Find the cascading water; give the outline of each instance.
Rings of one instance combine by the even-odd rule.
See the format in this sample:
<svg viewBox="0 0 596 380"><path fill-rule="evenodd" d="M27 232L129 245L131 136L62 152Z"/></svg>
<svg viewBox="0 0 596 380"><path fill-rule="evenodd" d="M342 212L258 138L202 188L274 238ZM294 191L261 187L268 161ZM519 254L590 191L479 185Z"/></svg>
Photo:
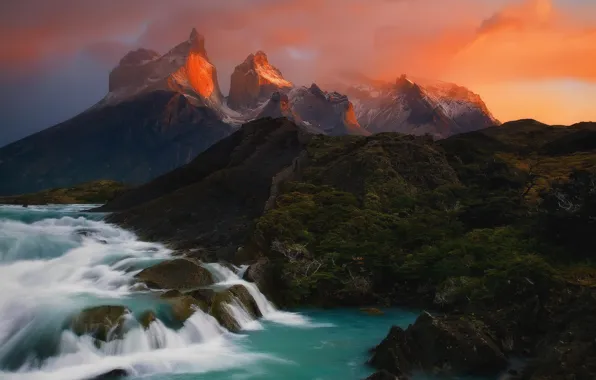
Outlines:
<svg viewBox="0 0 596 380"><path fill-rule="evenodd" d="M239 299L231 298L224 307L243 330L238 334L229 333L210 315L198 309L183 324L173 323L172 311L158 295L135 283L134 276L143 269L170 258L172 253L162 245L138 241L134 234L103 222L103 215L82 212L88 205L16 207L0 206L0 380L88 380L115 370L134 380L224 380L232 379L275 380L282 378L301 380L362 379L372 372L364 364L368 356L367 350L383 338L393 323L406 327L418 314L390 309L382 316L370 317L356 310L319 311L311 310L295 313L279 311L265 298L256 285L242 280L246 267L235 268L213 263L204 264L217 283L212 286L217 292L236 285L245 286L263 317L255 321ZM100 344L89 335L76 335L71 326L72 320L84 310L104 305L115 306L125 311L123 333L113 329L107 332L116 338ZM140 322L149 310L157 318L148 325Z"/></svg>
<svg viewBox="0 0 596 380"><path fill-rule="evenodd" d="M138 241L134 234L100 221L101 216L80 212L90 206L46 207L30 207L0 206L0 280L3 288L0 294L0 378L24 380L45 379L89 379L116 369L125 371L132 376L173 373L202 373L246 366L250 363L281 360L271 355L247 352L240 343L240 336L227 332L213 317L198 310L177 330L158 319L144 329L136 319L142 311L153 310L159 316L159 299L135 287L134 275L143 269L169 257L171 252L162 245ZM70 330L69 321L83 309L99 305L123 305L131 312L126 318L127 331L121 338L99 344L89 335L78 336ZM309 326L309 320L299 314L280 312L262 295L255 285L241 280L237 274L218 264L205 264L218 281L217 288L239 284L244 285L253 297L265 319L296 326ZM262 329L260 322L253 320L240 303L234 301L226 306L242 328L248 330Z"/></svg>

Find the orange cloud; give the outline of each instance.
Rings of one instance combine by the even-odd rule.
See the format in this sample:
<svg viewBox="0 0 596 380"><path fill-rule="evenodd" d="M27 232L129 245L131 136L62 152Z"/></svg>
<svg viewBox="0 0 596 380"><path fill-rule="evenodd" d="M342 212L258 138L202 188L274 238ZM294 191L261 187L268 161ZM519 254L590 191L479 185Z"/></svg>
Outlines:
<svg viewBox="0 0 596 380"><path fill-rule="evenodd" d="M230 73L250 53L260 49L267 52L271 61L293 82L303 84L315 80L329 81L338 72L359 72L373 78L392 80L401 73L454 81L475 89L485 88L495 99L500 90L489 90L492 84L519 81L538 81L565 78L596 82L596 22L577 14L566 13L551 0L231 0L217 2L210 0L113 0L91 1L69 0L21 0L0 2L0 68L25 67L50 57L61 59L82 51L112 62L124 48L146 47L162 52L186 38L191 28L195 27L206 36L206 46L211 60L217 65L222 87L225 92ZM296 56L304 57L297 64ZM506 108L503 100L498 107Z"/></svg>
<svg viewBox="0 0 596 380"><path fill-rule="evenodd" d="M493 81L512 79L546 79L569 78L592 81L596 81L596 27L587 28L571 19L565 14L555 8L550 0L529 0L519 5L507 8L484 22L473 40L451 57L449 63L449 73L454 77L462 80Z"/></svg>

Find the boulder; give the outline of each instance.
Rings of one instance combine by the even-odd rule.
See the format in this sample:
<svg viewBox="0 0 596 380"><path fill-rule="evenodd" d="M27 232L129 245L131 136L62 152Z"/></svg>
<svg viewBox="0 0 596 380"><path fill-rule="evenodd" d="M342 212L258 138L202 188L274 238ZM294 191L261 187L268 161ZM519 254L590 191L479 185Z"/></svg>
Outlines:
<svg viewBox="0 0 596 380"><path fill-rule="evenodd" d="M136 278L152 288L168 289L187 290L212 285L214 281L210 272L196 262L182 258L178 258L173 260L165 261L145 269L136 275Z"/></svg>
<svg viewBox="0 0 596 380"><path fill-rule="evenodd" d="M122 306L100 306L86 309L85 309L71 320L70 324L72 331L79 335L83 335L88 334L97 340L107 342L114 339L118 339L122 336L124 326L125 316L131 312L126 308Z"/></svg>
<svg viewBox="0 0 596 380"><path fill-rule="evenodd" d="M434 317L425 312L405 331L397 326L392 327L388 335L373 351L373 355L369 362L374 367L386 370L397 376L407 373L417 369L456 375L493 375L505 369L508 363L506 358L500 349L490 336L482 322L469 320L463 317Z"/></svg>
<svg viewBox="0 0 596 380"><path fill-rule="evenodd" d="M213 289L199 289L186 293L186 294L205 304L208 308L211 306L214 297L216 293Z"/></svg>
<svg viewBox="0 0 596 380"><path fill-rule="evenodd" d="M240 330L240 326L231 314L225 304L232 304L236 299L254 319L262 316L255 301L246 288L242 285L235 285L225 290L217 293L216 293L213 298L210 310L210 314L224 327L231 332L237 332Z"/></svg>
<svg viewBox="0 0 596 380"><path fill-rule="evenodd" d="M206 302L197 299L187 294L182 294L176 291L170 291L163 294L162 298L166 300L171 307L173 317L178 321L182 323L184 322L199 309L203 310L204 312L208 312L208 305Z"/></svg>
<svg viewBox="0 0 596 380"><path fill-rule="evenodd" d="M381 370L381 371L376 372L365 379L366 380L399 380L396 376L385 370Z"/></svg>
<svg viewBox="0 0 596 380"><path fill-rule="evenodd" d="M157 320L157 318L153 311L149 310L148 310L146 311L145 311L139 316L138 321L144 329L148 329L151 323Z"/></svg>
<svg viewBox="0 0 596 380"><path fill-rule="evenodd" d="M274 286L271 285L273 280L272 279L271 272L272 266L268 258L260 258L255 262L248 267L244 273L243 278L246 281L251 282L256 284L260 291L264 294L270 299L275 297Z"/></svg>
<svg viewBox="0 0 596 380"><path fill-rule="evenodd" d="M86 378L85 380L117 380L125 377L129 375L128 371L127 371L123 369L118 368L110 371L90 378Z"/></svg>

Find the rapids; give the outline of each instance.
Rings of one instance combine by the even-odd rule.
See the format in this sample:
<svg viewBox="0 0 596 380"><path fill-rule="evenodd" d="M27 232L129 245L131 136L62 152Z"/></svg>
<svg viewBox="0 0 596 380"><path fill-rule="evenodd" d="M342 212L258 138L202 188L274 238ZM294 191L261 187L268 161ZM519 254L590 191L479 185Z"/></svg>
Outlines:
<svg viewBox="0 0 596 380"><path fill-rule="evenodd" d="M213 288L223 288L239 284L246 286L264 317L255 321L238 301L225 305L242 328L241 334L233 334L221 327L213 317L198 310L181 326L172 323L169 309L147 290L136 285L133 277L141 270L171 256L172 252L162 245L139 241L133 233L103 222L103 215L83 212L90 205L16 207L0 206L0 379L29 380L70 380L89 379L116 369L128 371L130 378L181 380L210 379L362 379L372 372L364 364L368 350L383 338L392 324L407 326L418 314L401 310L387 310L384 316L371 317L356 310L325 311L305 310L298 313L280 311L252 284L240 279L245 267L232 270L216 263L204 264L217 281ZM90 336L78 336L70 330L69 320L83 309L99 305L124 305L131 311L126 320L127 330L122 338L97 345ZM145 331L136 319L146 310L152 310L158 318Z"/></svg>

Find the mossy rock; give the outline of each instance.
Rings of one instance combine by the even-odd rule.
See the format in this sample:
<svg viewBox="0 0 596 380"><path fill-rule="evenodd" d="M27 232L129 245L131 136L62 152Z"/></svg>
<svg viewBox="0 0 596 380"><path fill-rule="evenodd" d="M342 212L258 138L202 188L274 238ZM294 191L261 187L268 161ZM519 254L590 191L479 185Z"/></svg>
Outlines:
<svg viewBox="0 0 596 380"><path fill-rule="evenodd" d="M72 320L70 325L73 332L79 335L89 334L94 338L100 341L106 342L115 339L122 338L125 319L125 315L131 313L128 309L122 306L108 306L101 306L85 309L75 317Z"/></svg>
<svg viewBox="0 0 596 380"><path fill-rule="evenodd" d="M151 267L145 269L135 276L137 279L143 282L148 286L154 288L184 290L189 290L214 284L213 277L209 271L195 262L187 259L179 258L173 260L165 261Z"/></svg>
<svg viewBox="0 0 596 380"><path fill-rule="evenodd" d="M247 312L255 319L261 316L259 309L255 301L246 288L242 285L235 285L231 287L215 294L213 298L210 310L211 315L225 328L232 332L236 332L240 331L240 326L225 306L227 304L231 304L235 301L240 302Z"/></svg>
<svg viewBox="0 0 596 380"><path fill-rule="evenodd" d="M227 290L238 299L245 308L250 315L254 318L258 318L262 317L260 310L256 302L246 287L242 285L235 285L227 289Z"/></svg>
<svg viewBox="0 0 596 380"><path fill-rule="evenodd" d="M199 289L187 293L185 294L191 296L197 300L204 303L209 308L211 305L216 293L214 290L210 289Z"/></svg>
<svg viewBox="0 0 596 380"><path fill-rule="evenodd" d="M173 316L176 320L182 323L184 322L199 309L207 313L208 308L205 302L196 299L188 295L183 295L178 297L167 298L167 302L170 304Z"/></svg>
<svg viewBox="0 0 596 380"><path fill-rule="evenodd" d="M139 316L138 321L140 324L144 329L148 329L151 323L157 320L157 318L153 311L149 310L145 311Z"/></svg>
<svg viewBox="0 0 596 380"><path fill-rule="evenodd" d="M240 332L240 326L231 314L229 310L225 306L226 304L230 304L234 301L234 297L232 293L227 290L215 294L210 310L210 314L219 322L219 324L231 332Z"/></svg>

